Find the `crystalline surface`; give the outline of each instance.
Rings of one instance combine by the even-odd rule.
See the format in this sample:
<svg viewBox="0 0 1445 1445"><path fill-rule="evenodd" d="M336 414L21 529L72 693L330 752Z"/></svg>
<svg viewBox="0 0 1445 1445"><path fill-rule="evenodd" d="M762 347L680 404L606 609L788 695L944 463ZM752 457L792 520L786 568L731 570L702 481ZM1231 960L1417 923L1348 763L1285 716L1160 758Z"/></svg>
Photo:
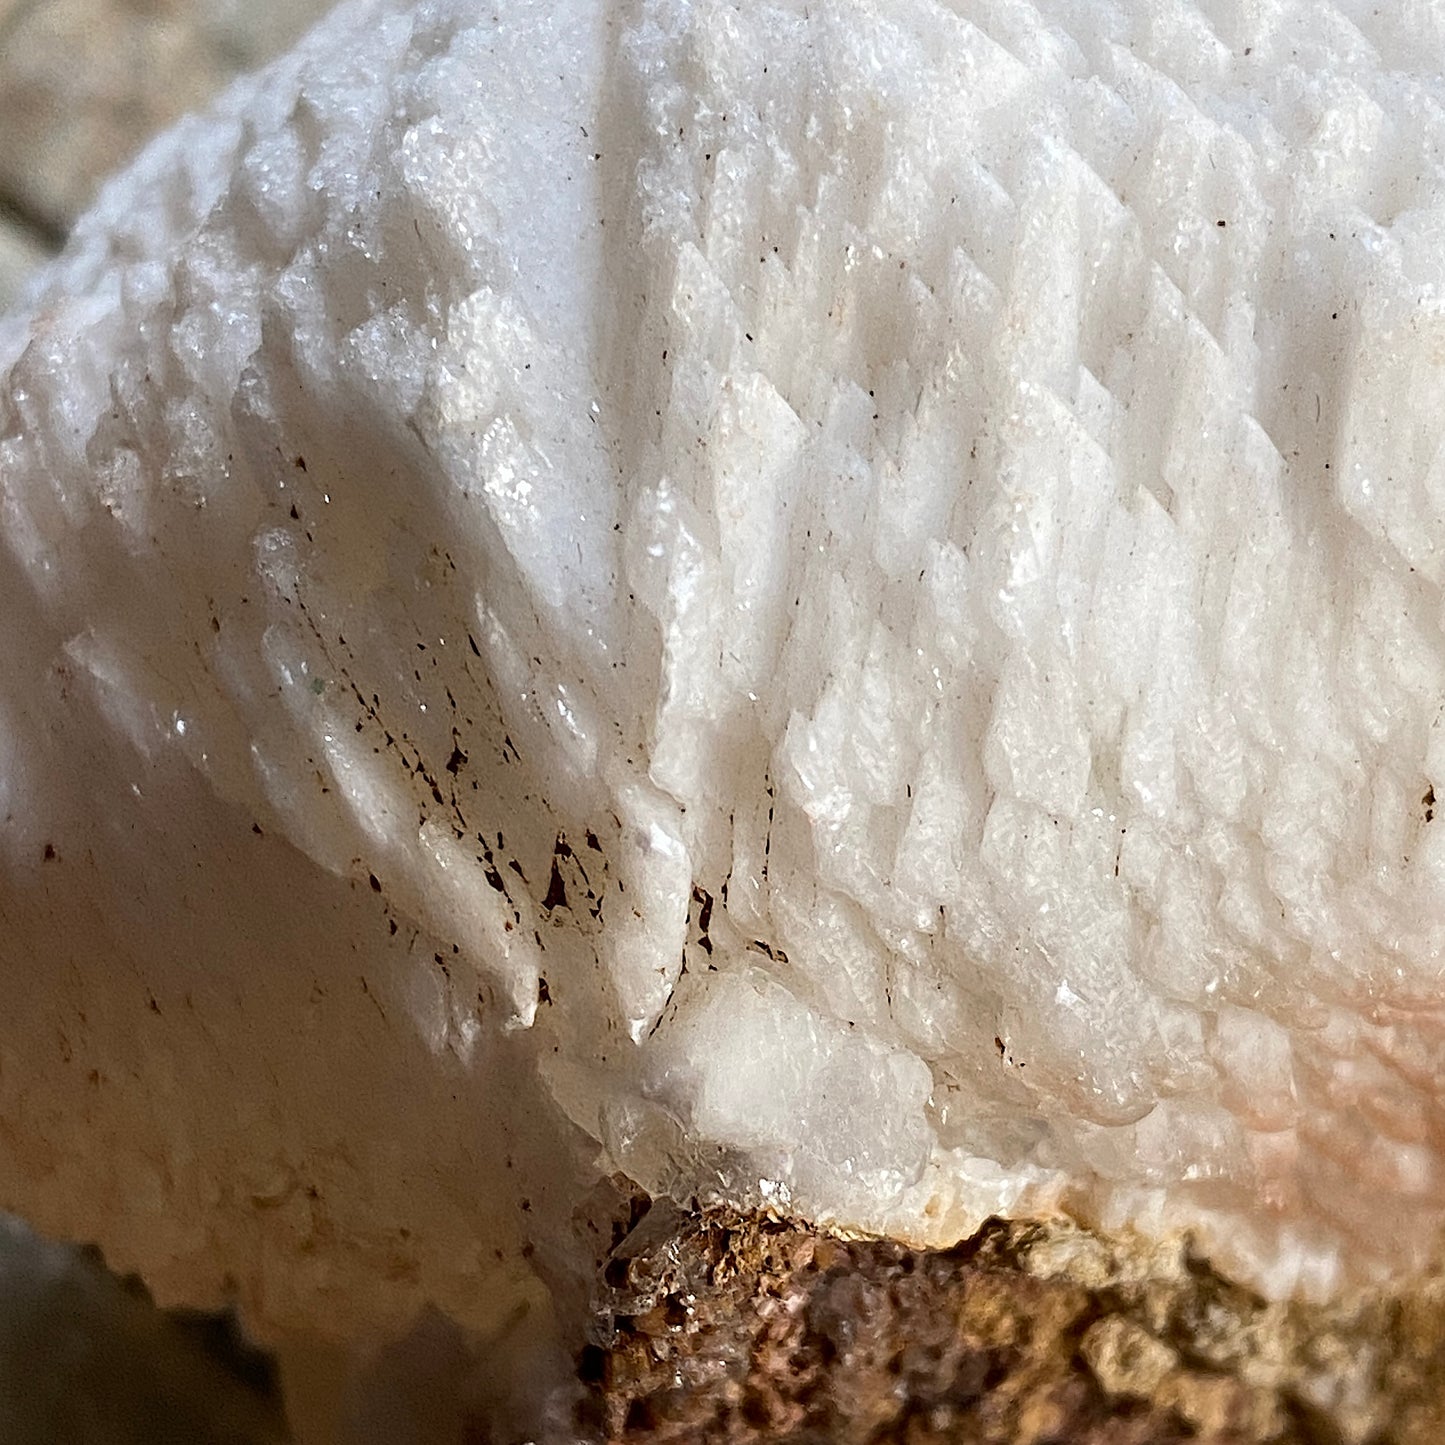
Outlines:
<svg viewBox="0 0 1445 1445"><path fill-rule="evenodd" d="M538 1293L529 1262L592 1168L923 1241L953 1241L986 1216L1063 1205L1101 1223L1198 1228L1221 1262L1272 1291L1321 1291L1421 1259L1441 1222L1445 1001L1445 732L1445 450L1445 11L1435 6L969 0L759 4L359 3L268 74L158 144L104 195L31 313L0 325L0 900L6 1005L0 1025L0 1199L50 1228L95 1238L168 1298L214 1297L230 1279L255 1320L346 1333L433 1300L472 1324L502 1319Z"/></svg>

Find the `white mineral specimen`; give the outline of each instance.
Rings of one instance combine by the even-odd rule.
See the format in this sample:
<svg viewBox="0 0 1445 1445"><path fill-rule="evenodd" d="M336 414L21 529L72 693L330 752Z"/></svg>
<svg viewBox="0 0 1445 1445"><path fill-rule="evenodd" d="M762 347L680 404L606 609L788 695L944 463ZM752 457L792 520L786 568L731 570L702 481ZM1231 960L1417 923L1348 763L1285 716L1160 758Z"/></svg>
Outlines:
<svg viewBox="0 0 1445 1445"><path fill-rule="evenodd" d="M0 901L6 1005L0 1027L0 1199L52 1230L93 1238L167 1298L205 1304L233 1287L253 1323L343 1337L400 1321L425 1299L480 1327L543 1298L528 1258L549 1252L589 1171L620 1167L650 1187L769 1204L848 1227L951 1242L989 1215L1063 1206L1102 1224L1197 1228L1220 1262L1273 1292L1318 1292L1417 1263L1436 1246L1445 1158L1445 773L1445 5L1165 0L778 0L774 2L359 0L280 65L160 142L106 192L29 314L0 325Z"/></svg>

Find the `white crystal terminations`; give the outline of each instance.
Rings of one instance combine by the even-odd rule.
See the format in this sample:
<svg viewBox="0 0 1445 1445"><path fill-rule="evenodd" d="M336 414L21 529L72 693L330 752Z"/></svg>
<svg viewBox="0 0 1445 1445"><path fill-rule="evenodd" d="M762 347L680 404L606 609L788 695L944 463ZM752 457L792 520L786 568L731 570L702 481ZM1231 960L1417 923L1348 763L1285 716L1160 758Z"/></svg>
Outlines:
<svg viewBox="0 0 1445 1445"><path fill-rule="evenodd" d="M142 1271L165 1300L239 1295L254 1321L341 1333L433 1301L473 1324L517 1310L591 1170L921 1241L953 1242L987 1215L1063 1207L1100 1224L1195 1229L1221 1263L1273 1292L1321 1293L1425 1258L1445 1212L1445 731L1445 4L856 0L360 2L205 120L184 124L110 187L26 312L0 325L0 1182L1 1201Z"/></svg>

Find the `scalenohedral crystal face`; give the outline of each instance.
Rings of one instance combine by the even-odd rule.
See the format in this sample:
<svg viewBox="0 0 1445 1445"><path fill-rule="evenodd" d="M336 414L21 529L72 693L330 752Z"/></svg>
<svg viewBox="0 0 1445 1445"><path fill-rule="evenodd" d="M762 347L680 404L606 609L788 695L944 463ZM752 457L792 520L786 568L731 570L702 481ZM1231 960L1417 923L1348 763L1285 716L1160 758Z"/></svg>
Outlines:
<svg viewBox="0 0 1445 1445"><path fill-rule="evenodd" d="M102 1244L171 1299L238 1289L254 1320L344 1333L434 1300L472 1324L505 1319L539 1292L529 1261L592 1168L921 1242L955 1240L985 1217L1064 1205L1096 1222L1199 1229L1221 1263L1273 1291L1326 1291L1432 1251L1445 1200L1445 836L1433 800L1445 780L1445 450L1445 8L1071 3L558 3L362 2L114 182L29 312L0 325L0 964L0 1202Z"/></svg>

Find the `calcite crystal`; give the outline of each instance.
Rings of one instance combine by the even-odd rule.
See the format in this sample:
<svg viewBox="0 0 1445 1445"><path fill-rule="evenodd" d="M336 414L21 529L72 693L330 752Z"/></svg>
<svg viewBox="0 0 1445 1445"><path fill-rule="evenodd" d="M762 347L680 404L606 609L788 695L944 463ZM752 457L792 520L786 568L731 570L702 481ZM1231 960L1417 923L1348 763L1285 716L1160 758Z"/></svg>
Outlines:
<svg viewBox="0 0 1445 1445"><path fill-rule="evenodd" d="M1435 6L966 0L571 3L358 0L275 67L161 140L106 190L28 312L0 323L0 968L0 1202L141 1272L161 1299L208 1305L232 1294L262 1334L347 1338L398 1326L427 1301L480 1330L544 1320L575 1201L597 1174L922 1244L956 1242L987 1217L1062 1209L1098 1225L1193 1230L1219 1266L1279 1297L1410 1271L1433 1253L1443 1210L1445 790L1445 520L1445 8Z"/></svg>

